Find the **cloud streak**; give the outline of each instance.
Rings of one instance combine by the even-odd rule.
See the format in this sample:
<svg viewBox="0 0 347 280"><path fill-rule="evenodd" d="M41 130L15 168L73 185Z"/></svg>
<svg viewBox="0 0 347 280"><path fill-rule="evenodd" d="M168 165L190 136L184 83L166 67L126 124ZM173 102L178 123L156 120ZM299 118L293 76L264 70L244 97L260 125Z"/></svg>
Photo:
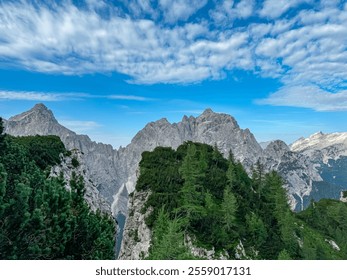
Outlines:
<svg viewBox="0 0 347 280"><path fill-rule="evenodd" d="M68 100L79 100L87 96L86 94L78 93L51 93L47 92L25 91L14 91L0 90L0 100L17 100L38 101L42 101L50 102Z"/></svg>
<svg viewBox="0 0 347 280"><path fill-rule="evenodd" d="M316 86L297 86L289 87L287 86L272 94L268 98L256 100L257 103L262 105L285 106L290 106L297 107L314 109L316 111L347 111L347 90L345 90L335 93L328 92Z"/></svg>
<svg viewBox="0 0 347 280"><path fill-rule="evenodd" d="M154 99L143 97L144 96L127 95L110 95L108 96L104 96L105 98L118 100L122 100L137 101L149 101Z"/></svg>
<svg viewBox="0 0 347 280"><path fill-rule="evenodd" d="M71 93L64 93L48 92L26 91L16 91L0 90L0 100L21 100L34 101L49 102L53 102L69 100L97 99L125 100L132 101L150 101L155 99L153 99L141 96L131 95L95 95L87 93L77 93L79 92Z"/></svg>

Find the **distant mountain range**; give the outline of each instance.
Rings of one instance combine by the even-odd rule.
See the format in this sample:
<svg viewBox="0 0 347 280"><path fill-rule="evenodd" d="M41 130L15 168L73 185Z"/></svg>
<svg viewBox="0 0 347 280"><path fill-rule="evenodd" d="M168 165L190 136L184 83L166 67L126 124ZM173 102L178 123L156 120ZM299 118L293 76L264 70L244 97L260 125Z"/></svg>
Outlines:
<svg viewBox="0 0 347 280"><path fill-rule="evenodd" d="M171 123L164 118L147 124L132 140L125 148L115 149L110 145L93 142L87 135L79 135L59 124L50 110L44 104L37 104L30 110L5 121L5 132L14 136L39 135L56 135L61 138L67 149L77 149L81 151L80 158L86 170L86 175L91 182L93 197L101 197L110 205L114 216L120 215L126 218L128 195L134 190L138 173L138 165L143 151L152 151L155 147L164 146L176 148L186 141L202 142L216 147L226 156L232 151L236 160L240 161L250 174L253 165L259 160L264 166L265 170L276 170L283 177L292 209L301 210L307 206L311 199L319 199L325 197L338 199L342 190L347 189L347 133L337 133L329 134L317 133L305 139L301 138L289 146L281 140L274 141L260 145L248 129L241 129L234 118L230 115L217 113L207 108L199 117L184 116L181 122Z"/></svg>

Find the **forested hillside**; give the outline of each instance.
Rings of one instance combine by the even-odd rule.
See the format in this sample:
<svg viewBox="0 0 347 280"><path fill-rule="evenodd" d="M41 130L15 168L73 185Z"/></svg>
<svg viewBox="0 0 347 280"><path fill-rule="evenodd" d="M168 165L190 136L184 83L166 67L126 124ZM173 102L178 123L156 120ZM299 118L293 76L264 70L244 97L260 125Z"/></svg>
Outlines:
<svg viewBox="0 0 347 280"><path fill-rule="evenodd" d="M90 209L84 199L84 186L82 178L75 175L70 182L71 190L67 190L62 176L54 177L49 177L51 166L60 163L60 154L69 155L60 139L55 136L42 136L14 137L3 134L3 125L0 117L0 259L113 259L115 242L115 223L113 218L99 212L94 213Z"/></svg>
<svg viewBox="0 0 347 280"><path fill-rule="evenodd" d="M298 214L293 213L288 206L286 194L282 180L275 172L265 174L261 165L255 165L251 179L240 163L235 161L231 152L229 159L225 159L216 148L203 144L187 142L176 149L158 147L152 152L144 152L140 164L140 174L136 188L137 192L146 191L150 193L144 208L139 210L143 213L150 209L150 214L145 221L152 233L151 245L148 259L191 259L199 257L193 254L187 240L192 240L193 245L208 250L214 248L215 252L214 258L273 259L347 259L346 237L347 233L347 205L343 202L327 200L312 204L307 210ZM137 238L135 229L134 239Z"/></svg>

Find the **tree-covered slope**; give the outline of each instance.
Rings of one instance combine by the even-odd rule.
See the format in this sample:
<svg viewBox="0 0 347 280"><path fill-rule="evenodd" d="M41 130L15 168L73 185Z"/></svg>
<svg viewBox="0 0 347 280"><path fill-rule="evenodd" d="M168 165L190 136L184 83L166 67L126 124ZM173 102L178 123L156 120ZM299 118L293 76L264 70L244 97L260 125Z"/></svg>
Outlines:
<svg viewBox="0 0 347 280"><path fill-rule="evenodd" d="M318 214L310 208L306 211L297 215L290 210L282 180L275 172L265 174L261 165L257 164L253 169L253 174L250 178L240 163L235 161L232 154L226 159L213 147L199 143L187 142L176 149L158 147L152 152L143 152L140 164L140 173L135 192L148 192L149 196L143 209L129 209L151 214L146 215L146 224L151 230L151 245L148 254L148 259L187 259L199 257L192 251L192 246L208 249L214 249L214 258L289 259L347 259L347 253L343 236L347 235L347 230L344 224L343 211L347 206L341 202L335 202L328 205L318 203L322 209L330 208L326 214L323 209ZM328 230L329 226L333 228L337 226L336 230ZM240 255L243 247L245 253ZM335 224L332 219L339 220ZM138 238L135 233L133 238ZM341 214L331 214L336 212Z"/></svg>
<svg viewBox="0 0 347 280"><path fill-rule="evenodd" d="M55 136L44 136L14 137L3 134L2 122L0 118L0 253L0 259L114 259L114 248L115 224L112 218L99 212L92 212L84 200L84 186L82 178L76 175L70 180L71 191L67 190L62 176L54 178L49 176L51 167L59 163L61 154L68 154L59 138Z"/></svg>

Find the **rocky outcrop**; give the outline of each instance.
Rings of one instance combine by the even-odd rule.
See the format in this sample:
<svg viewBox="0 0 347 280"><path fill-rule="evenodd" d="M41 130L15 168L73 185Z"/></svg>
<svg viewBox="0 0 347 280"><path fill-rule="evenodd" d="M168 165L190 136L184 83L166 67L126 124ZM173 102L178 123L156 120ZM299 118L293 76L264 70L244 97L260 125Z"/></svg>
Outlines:
<svg viewBox="0 0 347 280"><path fill-rule="evenodd" d="M262 161L266 170L275 170L284 177L285 188L287 189L289 201L292 209L303 210L304 206L304 197L309 195L311 193L313 184L314 181L318 182L323 181L316 168L316 164L311 161L310 158L303 154L291 151L289 147L283 141L277 140L267 145L266 149L264 151Z"/></svg>
<svg viewBox="0 0 347 280"><path fill-rule="evenodd" d="M80 151L81 162L83 162L83 167L85 171L85 177L87 182L92 181L94 186L95 197L101 197L106 200L110 206L113 201L113 196L119 189L119 187L127 176L120 173L119 162L119 155L118 151L114 150L111 145L108 145L91 141L89 137L85 135L79 135L59 124L52 112L44 104L36 104L31 110L10 118L5 124L5 132L14 136L43 135L58 135L67 149L70 150L76 149Z"/></svg>
<svg viewBox="0 0 347 280"><path fill-rule="evenodd" d="M79 150L73 149L70 156L62 156L60 164L52 167L50 175L51 176L57 177L62 175L65 182L67 190L71 190L70 183L74 172L77 177L82 176L84 180L85 192L84 198L90 207L93 212L99 210L104 213L109 213L111 212L109 204L100 195L95 184L91 181L89 172L85 163L84 156Z"/></svg>
<svg viewBox="0 0 347 280"><path fill-rule="evenodd" d="M146 258L149 254L149 250L151 243L151 238L152 236L151 231L148 227L145 222L146 217L151 214L151 208L147 209L146 213L142 213L142 210L151 192L145 191L140 192L135 192L130 196L129 201L129 209L131 209L129 213L123 235L122 243L118 259L125 260L137 260Z"/></svg>
<svg viewBox="0 0 347 280"><path fill-rule="evenodd" d="M324 198L330 198L339 199L341 192L347 189L347 133L337 133L325 134L321 132L318 132L306 138L301 138L294 142L291 146L292 151L301 155L306 156L313 165L321 180L313 180L311 191L307 194L306 199L307 202L312 199L317 200Z"/></svg>
<svg viewBox="0 0 347 280"><path fill-rule="evenodd" d="M291 150L297 152L304 154L310 157L313 161L320 162L327 164L329 160L337 160L343 156L347 156L347 133L336 133L326 134L319 132L312 135L307 138L301 138L294 142L291 146Z"/></svg>
<svg viewBox="0 0 347 280"><path fill-rule="evenodd" d="M185 244L189 250L192 255L200 259L213 260L227 260L230 258L227 252L225 251L220 253L216 253L214 248L213 248L209 250L205 248L197 247L194 243L194 236L193 238L186 234L185 239Z"/></svg>
<svg viewBox="0 0 347 280"><path fill-rule="evenodd" d="M215 144L226 157L230 150L233 151L235 158L241 162L246 168L250 168L262 154L262 149L251 132L247 129L240 129L235 119L229 115L215 113L210 109L206 109L198 118L184 116L181 122L171 124L164 118L146 125L145 128L138 132L122 153L123 157L123 166L125 166L129 176L125 184L129 194L134 190L137 176L136 171L143 151L152 151L157 146L171 147L175 149L186 141L205 143L214 146Z"/></svg>

